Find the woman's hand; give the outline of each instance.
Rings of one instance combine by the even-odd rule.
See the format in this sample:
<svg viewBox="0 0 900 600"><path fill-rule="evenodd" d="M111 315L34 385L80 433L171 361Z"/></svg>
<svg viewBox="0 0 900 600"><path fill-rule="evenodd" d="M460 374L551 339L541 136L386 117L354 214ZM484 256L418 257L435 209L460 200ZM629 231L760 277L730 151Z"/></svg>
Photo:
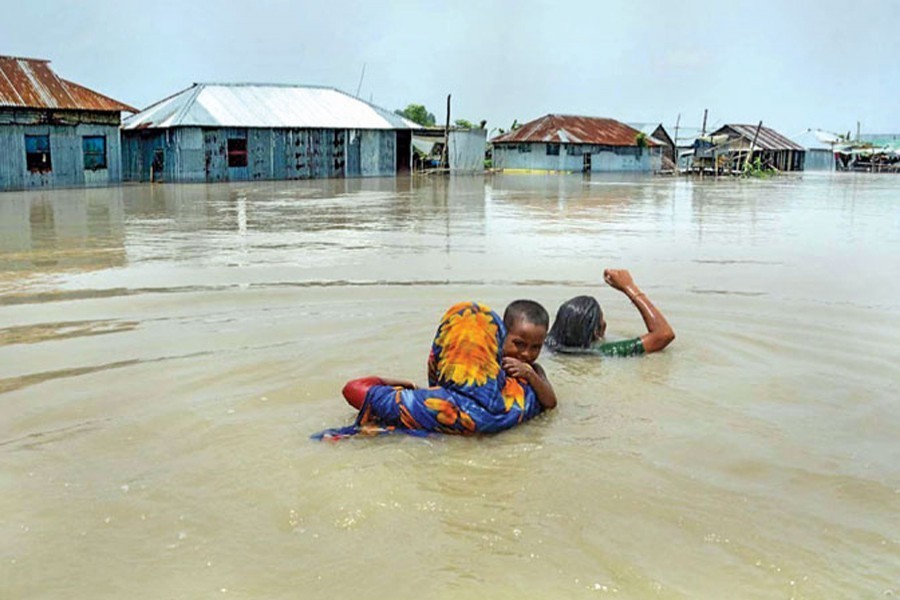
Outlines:
<svg viewBox="0 0 900 600"><path fill-rule="evenodd" d="M674 340L675 335L667 320L635 283L629 271L624 269L605 269L604 274L604 279L606 283L615 289L624 293L636 307L640 313L649 332L640 338L645 352L650 353L663 349Z"/></svg>
<svg viewBox="0 0 900 600"><path fill-rule="evenodd" d="M634 281L629 271L625 269L606 269L604 272L604 281L613 288L619 291L625 292L627 289L635 287Z"/></svg>
<svg viewBox="0 0 900 600"><path fill-rule="evenodd" d="M388 378L382 376L383 385L395 387L399 387L407 389L418 389L418 386L413 382L409 380Z"/></svg>

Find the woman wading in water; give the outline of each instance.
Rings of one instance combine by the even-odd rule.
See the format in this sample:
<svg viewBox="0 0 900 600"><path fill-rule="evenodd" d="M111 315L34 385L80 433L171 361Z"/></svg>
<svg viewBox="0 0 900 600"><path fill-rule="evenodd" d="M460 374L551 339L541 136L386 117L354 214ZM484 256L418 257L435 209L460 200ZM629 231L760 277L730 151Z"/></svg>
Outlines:
<svg viewBox="0 0 900 600"><path fill-rule="evenodd" d="M613 288L625 294L639 311L647 328L647 333L639 337L608 343L604 338L607 326L599 302L591 296L578 296L567 301L559 307L556 317L544 343L551 351L573 354L592 354L606 356L634 356L660 351L674 340L675 334L666 319L634 282L630 272L624 269L605 269L604 281Z"/></svg>

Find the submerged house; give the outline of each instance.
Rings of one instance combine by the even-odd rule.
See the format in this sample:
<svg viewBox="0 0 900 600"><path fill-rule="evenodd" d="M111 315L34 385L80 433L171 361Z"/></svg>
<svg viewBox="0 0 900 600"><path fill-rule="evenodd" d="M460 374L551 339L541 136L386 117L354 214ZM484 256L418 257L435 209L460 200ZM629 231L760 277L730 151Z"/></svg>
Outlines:
<svg viewBox="0 0 900 600"><path fill-rule="evenodd" d="M875 134L860 134L855 141L845 140L835 144L835 156L838 169L843 171L882 172L900 173L900 134Z"/></svg>
<svg viewBox="0 0 900 600"><path fill-rule="evenodd" d="M206 182L255 180L277 180L374 176L390 176L410 170L412 158L412 134L419 126L395 114L332 88L276 84L197 84L162 100L125 120L122 129L124 179L130 181Z"/></svg>
<svg viewBox="0 0 900 600"><path fill-rule="evenodd" d="M119 128L122 112L137 112L134 108L60 77L51 69L47 60L0 56L0 190L63 186L99 185L121 181Z"/></svg>
<svg viewBox="0 0 900 600"><path fill-rule="evenodd" d="M773 168L779 171L801 171L805 167L805 148L772 129L764 126L737 124L727 124L715 131L707 138L699 138L695 141L693 163L694 169L711 170L718 172L729 172L741 170L749 155L751 163L759 159L762 168Z"/></svg>
<svg viewBox="0 0 900 600"><path fill-rule="evenodd" d="M578 116L549 114L490 140L493 146L492 157L494 167L507 171L523 170L573 172L657 171L661 168L662 148L658 143L634 128L613 119Z"/></svg>
<svg viewBox="0 0 900 600"><path fill-rule="evenodd" d="M629 126L643 133L657 143L662 147L663 163L663 169L674 169L675 165L675 142L669 134L662 123L628 123Z"/></svg>
<svg viewBox="0 0 900 600"><path fill-rule="evenodd" d="M822 130L809 129L804 132L791 138L805 149L804 171L834 171L836 162L835 157L836 147L839 146L840 137Z"/></svg>

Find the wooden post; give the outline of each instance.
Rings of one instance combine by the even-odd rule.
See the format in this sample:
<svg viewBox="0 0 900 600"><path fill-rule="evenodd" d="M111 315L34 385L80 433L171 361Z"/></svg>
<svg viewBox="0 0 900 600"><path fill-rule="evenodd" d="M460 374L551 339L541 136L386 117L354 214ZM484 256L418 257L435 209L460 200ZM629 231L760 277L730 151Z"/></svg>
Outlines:
<svg viewBox="0 0 900 600"><path fill-rule="evenodd" d="M675 163L674 168L676 176L679 172L679 168L678 135L678 131L680 123L680 113L678 113L674 132L674 138L673 142L674 146L674 161Z"/></svg>
<svg viewBox="0 0 900 600"><path fill-rule="evenodd" d="M702 126L701 137L705 137L706 133L707 121L708 109L704 109L704 113Z"/></svg>
<svg viewBox="0 0 900 600"><path fill-rule="evenodd" d="M442 154L441 167L449 169L449 133L451 109L451 95L448 93L447 100L446 117L444 146Z"/></svg>
<svg viewBox="0 0 900 600"><path fill-rule="evenodd" d="M746 171L750 161L756 142L758 138L758 135L762 126L763 121L760 121L756 130L749 150L744 164L744 170Z"/></svg>

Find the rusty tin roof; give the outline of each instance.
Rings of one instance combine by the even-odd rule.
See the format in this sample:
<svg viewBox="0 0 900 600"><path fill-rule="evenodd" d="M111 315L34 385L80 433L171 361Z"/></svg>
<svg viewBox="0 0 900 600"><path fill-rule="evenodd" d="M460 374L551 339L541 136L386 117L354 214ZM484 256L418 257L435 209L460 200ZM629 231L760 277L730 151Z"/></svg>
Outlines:
<svg viewBox="0 0 900 600"><path fill-rule="evenodd" d="M774 130L764 126L761 126L755 146L761 149L775 151L784 150L805 150L803 147ZM746 138L748 142L752 142L758 125L734 124L727 124L711 134L714 136L722 133L726 133L729 130L741 137Z"/></svg>
<svg viewBox="0 0 900 600"><path fill-rule="evenodd" d="M612 146L637 146L636 137L640 132L632 127L613 119L581 116L549 114L524 124L516 130L503 134L492 139L492 143L531 143L536 142L582 144L592 144ZM648 139L648 145L656 145L652 139Z"/></svg>
<svg viewBox="0 0 900 600"><path fill-rule="evenodd" d="M61 78L51 69L47 60L4 56L0 56L0 107L14 107L42 109L82 110L116 112L138 112L134 108L80 85Z"/></svg>

